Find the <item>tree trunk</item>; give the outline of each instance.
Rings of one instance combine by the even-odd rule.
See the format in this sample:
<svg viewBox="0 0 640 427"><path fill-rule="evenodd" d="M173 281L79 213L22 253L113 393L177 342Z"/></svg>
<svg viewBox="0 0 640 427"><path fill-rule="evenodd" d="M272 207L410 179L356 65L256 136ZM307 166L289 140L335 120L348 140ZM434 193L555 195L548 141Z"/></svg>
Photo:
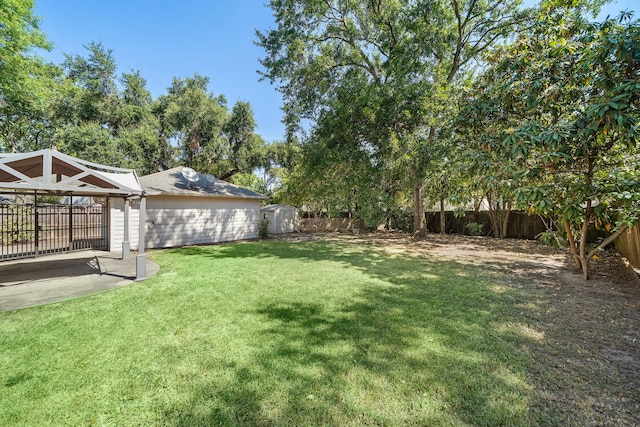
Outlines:
<svg viewBox="0 0 640 427"><path fill-rule="evenodd" d="M603 249L614 241L629 228L626 224L622 224L620 228L588 253L586 251L586 240L585 223L582 223L580 239L580 244L578 245L573 236L572 230L569 221L565 219L564 224L571 251L577 268L582 270L583 279L588 281L591 277L590 265L590 260L597 254L599 250ZM586 228L588 231L588 222Z"/></svg>
<svg viewBox="0 0 640 427"><path fill-rule="evenodd" d="M589 261L591 260L588 258L583 258L581 259L582 269L582 276L585 281L590 279L591 278Z"/></svg>
<svg viewBox="0 0 640 427"><path fill-rule="evenodd" d="M502 238L506 238L507 236L509 221L511 213L511 202L508 202L507 205L502 224L501 231L501 236Z"/></svg>
<svg viewBox="0 0 640 427"><path fill-rule="evenodd" d="M590 277L589 264L589 258L587 255L587 236L588 232L589 224L591 220L592 212L592 201L589 199L587 199L586 206L580 233L580 238L579 257L580 257L583 274L583 279L587 281Z"/></svg>
<svg viewBox="0 0 640 427"><path fill-rule="evenodd" d="M586 201L586 205L582 222L580 234L580 240L579 255L581 263L584 280L588 280L591 278L589 262L591 257L591 253L587 254L587 237L589 225L592 219L592 201L589 197ZM588 160L588 168L585 175L585 183L587 188L591 188L593 176L594 159L590 157Z"/></svg>
<svg viewBox="0 0 640 427"><path fill-rule="evenodd" d="M421 176L416 176L413 190L414 202L414 237L426 237L426 228L424 212L423 199L423 195L424 187L423 180Z"/></svg>
<svg viewBox="0 0 640 427"><path fill-rule="evenodd" d="M446 230L446 219L444 205L444 200L445 199L441 198L440 203L440 234L445 234Z"/></svg>
<svg viewBox="0 0 640 427"><path fill-rule="evenodd" d="M569 242L570 248L572 252L575 264L576 264L576 268L581 269L582 267L582 263L579 254L579 250L576 242L573 235L573 231L570 224L568 220L564 221L565 230L567 234L567 238Z"/></svg>
<svg viewBox="0 0 640 427"><path fill-rule="evenodd" d="M427 234L426 223L424 212L424 181L425 175L423 158L417 157L413 163L414 185L413 189L414 207L414 237L424 238ZM428 140L430 144L435 140L436 132L436 128L432 125L429 130Z"/></svg>
<svg viewBox="0 0 640 427"><path fill-rule="evenodd" d="M587 255L587 243L586 243L588 227L588 222L584 222L581 230L580 237L579 254L580 264L582 271L583 279L588 281L591 277L590 272L590 268L589 263L590 259Z"/></svg>
<svg viewBox="0 0 640 427"><path fill-rule="evenodd" d="M489 217L491 221L492 227L492 231L495 238L499 237L500 230L500 226L499 224L495 207L493 203L491 195L488 192L486 195L487 200Z"/></svg>
<svg viewBox="0 0 640 427"><path fill-rule="evenodd" d="M617 231L602 242L590 252L586 255L586 259L583 263L583 277L586 281L591 278L591 274L589 266L589 261L596 255L599 250L603 249L611 243L615 241L619 236L625 232L628 228L627 224L622 224ZM584 263L586 263L586 269Z"/></svg>

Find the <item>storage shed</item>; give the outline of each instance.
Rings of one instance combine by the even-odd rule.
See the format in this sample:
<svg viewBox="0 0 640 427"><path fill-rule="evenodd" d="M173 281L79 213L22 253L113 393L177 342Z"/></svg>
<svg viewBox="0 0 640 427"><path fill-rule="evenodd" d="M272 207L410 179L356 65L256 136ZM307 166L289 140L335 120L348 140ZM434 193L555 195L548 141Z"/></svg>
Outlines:
<svg viewBox="0 0 640 427"><path fill-rule="evenodd" d="M146 213L146 248L163 248L257 238L260 215L260 203L265 197L260 194L187 168L176 167L172 169L140 177L140 183L147 196ZM111 247L118 247L124 236L123 220L119 219L125 216L125 202L121 199L114 199L110 207L111 228L110 239ZM130 227L131 247L135 249L138 244L138 227ZM134 200L131 205L131 224L137 224L139 206Z"/></svg>
<svg viewBox="0 0 640 427"><path fill-rule="evenodd" d="M273 204L262 207L260 211L263 219L267 219L269 221L268 226L268 233L279 234L295 232L300 231L300 222L298 209L292 206L284 204Z"/></svg>

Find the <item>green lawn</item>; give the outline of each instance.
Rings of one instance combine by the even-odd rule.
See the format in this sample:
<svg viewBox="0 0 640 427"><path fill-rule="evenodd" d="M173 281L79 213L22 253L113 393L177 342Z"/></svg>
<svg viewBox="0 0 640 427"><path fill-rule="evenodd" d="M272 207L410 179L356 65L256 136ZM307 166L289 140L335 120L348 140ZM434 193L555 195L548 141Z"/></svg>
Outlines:
<svg viewBox="0 0 640 427"><path fill-rule="evenodd" d="M526 349L535 339L514 307L520 298L517 290L499 285L477 267L403 255L387 255L372 246L345 243L261 241L257 242L154 252L151 257L162 266L161 272L149 280L105 293L60 303L0 314L0 425L331 425L530 425L540 423L540 413L532 407L532 387L526 373L532 358Z"/></svg>

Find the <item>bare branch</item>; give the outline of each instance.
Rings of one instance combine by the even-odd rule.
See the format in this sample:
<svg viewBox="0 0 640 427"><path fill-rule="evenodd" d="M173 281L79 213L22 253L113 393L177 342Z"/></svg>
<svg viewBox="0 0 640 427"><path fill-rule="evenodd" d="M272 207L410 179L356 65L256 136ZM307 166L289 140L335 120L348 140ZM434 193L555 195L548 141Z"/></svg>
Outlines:
<svg viewBox="0 0 640 427"><path fill-rule="evenodd" d="M587 256L587 259L591 259L595 255L602 249L603 249L608 245L613 242L623 233L628 229L628 224L623 224L617 231L606 239L599 245L591 251L589 253Z"/></svg>

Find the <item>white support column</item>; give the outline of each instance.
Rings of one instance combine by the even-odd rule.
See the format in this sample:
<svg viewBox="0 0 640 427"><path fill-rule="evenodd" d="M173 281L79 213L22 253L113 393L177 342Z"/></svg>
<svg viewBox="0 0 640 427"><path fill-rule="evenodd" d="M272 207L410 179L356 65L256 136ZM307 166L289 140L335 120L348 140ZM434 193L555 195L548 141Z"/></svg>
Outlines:
<svg viewBox="0 0 640 427"><path fill-rule="evenodd" d="M141 281L146 279L146 255L144 252L145 248L146 228L146 195L143 193L140 200L139 215L139 226L138 249L138 254L136 257L136 281Z"/></svg>
<svg viewBox="0 0 640 427"><path fill-rule="evenodd" d="M130 240L129 236L130 220L130 202L128 198L124 198L124 238L122 244L122 258L125 259L131 257L130 250Z"/></svg>

